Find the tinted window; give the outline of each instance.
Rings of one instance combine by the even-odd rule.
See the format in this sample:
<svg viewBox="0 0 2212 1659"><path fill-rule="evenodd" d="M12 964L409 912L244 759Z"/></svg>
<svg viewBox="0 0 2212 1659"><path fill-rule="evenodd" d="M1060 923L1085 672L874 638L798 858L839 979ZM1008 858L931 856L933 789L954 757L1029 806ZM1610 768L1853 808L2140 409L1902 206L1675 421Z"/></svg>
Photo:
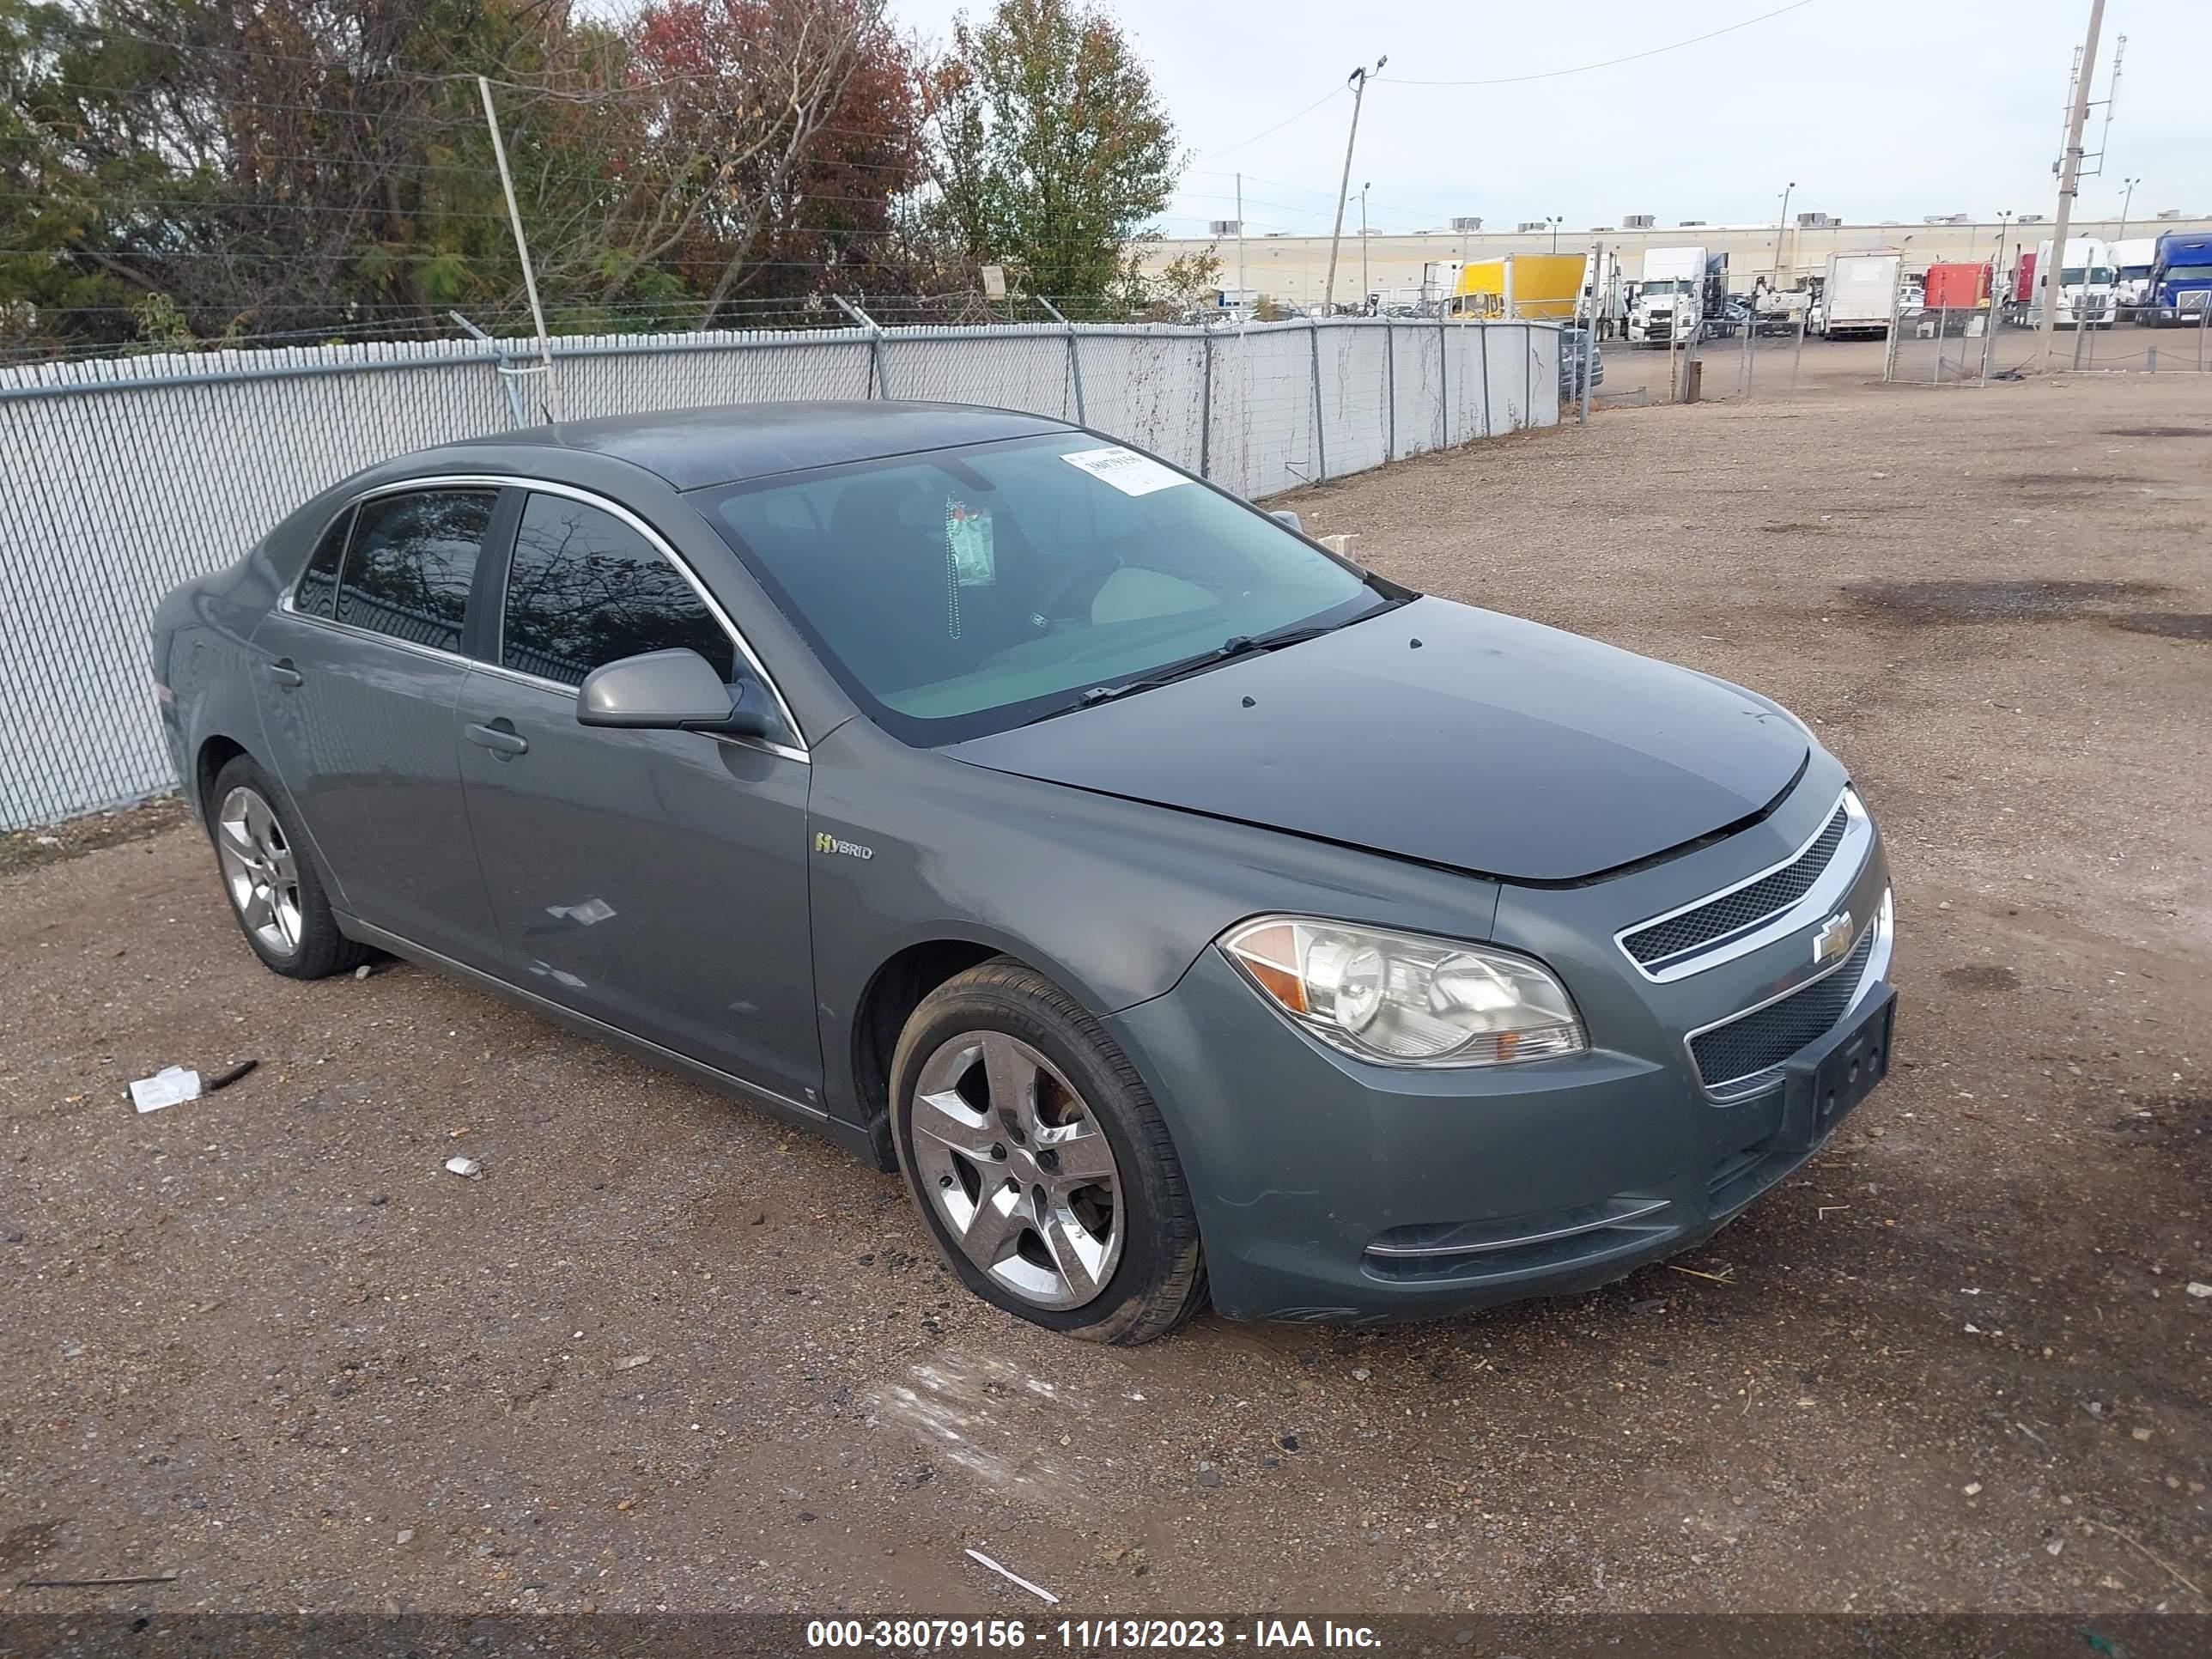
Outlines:
<svg viewBox="0 0 2212 1659"><path fill-rule="evenodd" d="M334 616L336 591L347 538L354 520L354 509L349 507L337 516L317 545L300 580L295 596L295 609L303 614L327 617Z"/></svg>
<svg viewBox="0 0 2212 1659"><path fill-rule="evenodd" d="M702 498L728 539L877 722L908 742L951 742L1069 706L1078 695L1218 653L1228 642L1289 629L1350 623L1385 605L1384 594L1277 522L1158 462L1086 434L953 451L732 488Z"/></svg>
<svg viewBox="0 0 2212 1659"><path fill-rule="evenodd" d="M605 511L563 497L532 494L523 513L509 570L501 659L510 669L573 685L606 662L653 651L688 647L707 659L727 683L736 680L735 649L728 635L693 588L643 535Z"/></svg>
<svg viewBox="0 0 2212 1659"><path fill-rule="evenodd" d="M496 495L491 491L434 490L374 499L362 505L337 596L336 616L340 622L448 651L459 651L468 593Z"/></svg>

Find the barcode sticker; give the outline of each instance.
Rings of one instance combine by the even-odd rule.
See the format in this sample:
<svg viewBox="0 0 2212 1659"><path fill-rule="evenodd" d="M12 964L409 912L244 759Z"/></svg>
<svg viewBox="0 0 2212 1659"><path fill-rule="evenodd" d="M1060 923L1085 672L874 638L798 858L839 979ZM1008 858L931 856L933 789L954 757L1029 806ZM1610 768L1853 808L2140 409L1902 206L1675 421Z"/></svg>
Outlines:
<svg viewBox="0 0 2212 1659"><path fill-rule="evenodd" d="M1129 495L1137 496L1190 482L1186 477L1150 458L1118 446L1065 454L1060 459Z"/></svg>

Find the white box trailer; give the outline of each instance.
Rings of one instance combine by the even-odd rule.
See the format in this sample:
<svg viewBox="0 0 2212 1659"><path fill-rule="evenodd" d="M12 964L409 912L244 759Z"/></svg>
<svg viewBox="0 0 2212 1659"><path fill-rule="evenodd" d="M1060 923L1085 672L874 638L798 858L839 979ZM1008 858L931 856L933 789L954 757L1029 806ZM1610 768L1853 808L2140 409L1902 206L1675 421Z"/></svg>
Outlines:
<svg viewBox="0 0 2212 1659"><path fill-rule="evenodd" d="M1902 258L1895 252L1863 252L1829 255L1820 306L1808 331L1826 337L1886 337L1899 302Z"/></svg>

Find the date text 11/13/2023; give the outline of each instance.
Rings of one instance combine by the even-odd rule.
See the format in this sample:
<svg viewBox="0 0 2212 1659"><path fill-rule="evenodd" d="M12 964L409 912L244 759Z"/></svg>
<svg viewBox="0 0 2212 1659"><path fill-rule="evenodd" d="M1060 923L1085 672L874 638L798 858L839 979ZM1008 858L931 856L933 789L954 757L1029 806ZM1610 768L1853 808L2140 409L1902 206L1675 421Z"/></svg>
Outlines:
<svg viewBox="0 0 2212 1659"><path fill-rule="evenodd" d="M805 1628L808 1648L913 1651L952 1649L1020 1649L1034 1644L1083 1651L1149 1649L1301 1648L1376 1650L1382 1645L1379 1633L1369 1626L1294 1619L1254 1620L1248 1626L1218 1619L1070 1619L1030 1623L1019 1619L918 1619L811 1620Z"/></svg>

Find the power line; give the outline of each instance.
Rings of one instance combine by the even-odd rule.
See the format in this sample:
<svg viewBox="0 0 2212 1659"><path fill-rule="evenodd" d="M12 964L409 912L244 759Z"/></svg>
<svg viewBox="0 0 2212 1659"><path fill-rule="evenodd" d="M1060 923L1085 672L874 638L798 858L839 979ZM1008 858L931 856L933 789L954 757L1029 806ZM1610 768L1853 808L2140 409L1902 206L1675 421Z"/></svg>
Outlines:
<svg viewBox="0 0 2212 1659"><path fill-rule="evenodd" d="M1725 35L1815 3L1815 0L1791 0L1791 3L1693 37L1611 59L1569 68L1516 76L1467 80L1421 80L1385 76L1395 84L1409 86L1469 88L1515 84L1564 77L1632 63L1681 49Z"/></svg>
<svg viewBox="0 0 2212 1659"><path fill-rule="evenodd" d="M1275 125L1237 143L1194 158L1200 161L1215 159L1250 145L1273 135L1316 110L1340 94L1346 89L1342 85L1333 88L1321 98Z"/></svg>

